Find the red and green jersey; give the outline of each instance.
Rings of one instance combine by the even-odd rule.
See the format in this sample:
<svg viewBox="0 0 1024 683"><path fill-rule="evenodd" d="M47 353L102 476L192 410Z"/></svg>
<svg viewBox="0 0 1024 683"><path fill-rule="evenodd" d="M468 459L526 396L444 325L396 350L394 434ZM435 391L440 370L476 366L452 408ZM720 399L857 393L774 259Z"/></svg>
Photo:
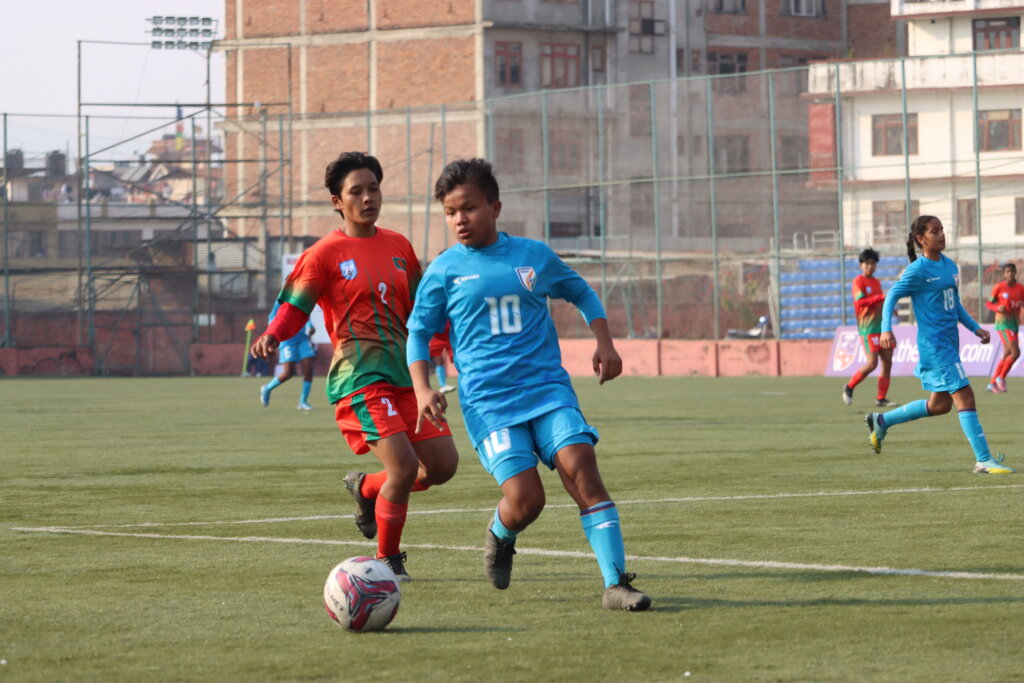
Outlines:
<svg viewBox="0 0 1024 683"><path fill-rule="evenodd" d="M881 333L882 313L884 298L881 283L875 277L867 277L862 274L854 278L852 285L852 293L859 332L862 335L877 334Z"/></svg>
<svg viewBox="0 0 1024 683"><path fill-rule="evenodd" d="M289 303L309 314L317 303L324 312L325 324L334 348L327 384L327 396L332 403L372 383L382 381L397 387L412 387L406 359L407 321L413 306L414 295L421 276L421 268L410 242L398 233L378 227L372 237L351 237L338 230L324 237L303 253L285 283L277 301Z"/></svg>
<svg viewBox="0 0 1024 683"><path fill-rule="evenodd" d="M1024 304L1024 285L1018 282L1011 286L1004 281L996 284L993 288L988 307L995 312L995 329L1000 330L1007 329L1017 331L1019 313ZM1006 309L1002 312L997 310L1001 305Z"/></svg>

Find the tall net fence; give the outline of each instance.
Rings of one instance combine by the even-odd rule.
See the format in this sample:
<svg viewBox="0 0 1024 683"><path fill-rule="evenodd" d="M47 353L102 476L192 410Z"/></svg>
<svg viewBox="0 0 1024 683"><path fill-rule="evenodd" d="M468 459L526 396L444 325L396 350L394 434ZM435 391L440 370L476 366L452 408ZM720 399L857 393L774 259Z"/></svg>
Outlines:
<svg viewBox="0 0 1024 683"><path fill-rule="evenodd" d="M90 115L76 121L82 142L58 136L27 150L18 145L47 128L46 117L4 114L3 290L1 339L6 346L85 345L94 348L96 373L188 373L190 346L197 342L241 342L249 318L262 325L288 260L339 223L323 185L323 167L343 149L368 150L382 160L385 172L382 225L406 234L424 262L454 243L432 194L433 182L448 160L483 155L494 162L503 197L500 230L546 241L589 281L604 301L616 337L716 339L768 318L773 335L785 338L830 338L836 325L854 323L849 293L860 250L871 245L883 255L878 277L889 287L906 263L906 230L916 214L936 215L946 225L947 254L961 265L961 297L970 314L988 322L992 314L982 305L1002 263L1024 258L1024 160L1021 156L1022 54L998 52L863 62L828 62L790 69L529 93L479 102L383 111L296 113L284 87L279 101L190 108L148 122L115 120ZM571 306L556 301L551 308L563 337L590 334Z"/></svg>

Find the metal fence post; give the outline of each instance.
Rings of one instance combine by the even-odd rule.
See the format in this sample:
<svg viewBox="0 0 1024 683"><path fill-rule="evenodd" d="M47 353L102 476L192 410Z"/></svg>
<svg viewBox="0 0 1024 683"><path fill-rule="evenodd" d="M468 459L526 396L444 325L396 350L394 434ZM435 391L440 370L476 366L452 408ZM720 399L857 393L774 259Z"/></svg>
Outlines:
<svg viewBox="0 0 1024 683"><path fill-rule="evenodd" d="M657 339L661 339L663 328L663 301L661 235L659 175L659 163L657 137L656 92L655 84L652 80L648 86L649 92L652 166L653 203L654 213L656 283L656 299L657 303L656 324Z"/></svg>
<svg viewBox="0 0 1024 683"><path fill-rule="evenodd" d="M720 338L721 323L720 319L719 284L719 265L717 223L717 201L716 194L714 142L713 95L712 77L708 77L705 82L707 127L710 216L713 264L713 312L714 320L713 333L716 340Z"/></svg>

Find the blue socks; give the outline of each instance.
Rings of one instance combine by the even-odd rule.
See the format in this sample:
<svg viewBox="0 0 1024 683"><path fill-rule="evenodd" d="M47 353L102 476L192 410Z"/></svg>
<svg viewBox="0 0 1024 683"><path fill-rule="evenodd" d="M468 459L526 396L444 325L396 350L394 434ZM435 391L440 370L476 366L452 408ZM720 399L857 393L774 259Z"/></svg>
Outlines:
<svg viewBox="0 0 1024 683"><path fill-rule="evenodd" d="M492 525L490 531L501 541L507 543L514 543L517 535L518 531L508 529L501 521L497 507L494 513Z"/></svg>
<svg viewBox="0 0 1024 683"><path fill-rule="evenodd" d="M300 402L303 403L307 403L311 391L312 383L311 381L303 381Z"/></svg>
<svg viewBox="0 0 1024 683"><path fill-rule="evenodd" d="M606 588L616 585L620 582L620 575L625 572L625 551L617 509L613 501L606 501L588 508L580 513L583 530L596 556Z"/></svg>
<svg viewBox="0 0 1024 683"><path fill-rule="evenodd" d="M878 422L886 429L894 425L919 419L930 416L927 406L927 401L922 399L901 406L883 414L879 414Z"/></svg>
<svg viewBox="0 0 1024 683"><path fill-rule="evenodd" d="M443 387L447 384L446 377L447 376L445 363L441 363L435 367L435 373L438 379L439 383L439 387Z"/></svg>
<svg viewBox="0 0 1024 683"><path fill-rule="evenodd" d="M263 388L269 393L275 388L281 384L281 383L275 375Z"/></svg>
<svg viewBox="0 0 1024 683"><path fill-rule="evenodd" d="M984 461L991 458L988 444L978 417L976 410L961 410L958 414L961 427L971 446L977 461Z"/></svg>

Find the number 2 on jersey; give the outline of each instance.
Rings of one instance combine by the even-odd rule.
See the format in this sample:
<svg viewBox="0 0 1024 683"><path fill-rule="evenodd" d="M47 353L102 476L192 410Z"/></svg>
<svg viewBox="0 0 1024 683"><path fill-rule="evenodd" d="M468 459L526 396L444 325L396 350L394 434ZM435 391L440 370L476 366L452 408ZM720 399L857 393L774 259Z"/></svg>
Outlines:
<svg viewBox="0 0 1024 683"><path fill-rule="evenodd" d="M520 307L520 300L518 295L511 294L503 296L499 299L492 297L486 297L485 300L489 308L489 316L492 336L503 334L514 334L522 331L522 323Z"/></svg>

